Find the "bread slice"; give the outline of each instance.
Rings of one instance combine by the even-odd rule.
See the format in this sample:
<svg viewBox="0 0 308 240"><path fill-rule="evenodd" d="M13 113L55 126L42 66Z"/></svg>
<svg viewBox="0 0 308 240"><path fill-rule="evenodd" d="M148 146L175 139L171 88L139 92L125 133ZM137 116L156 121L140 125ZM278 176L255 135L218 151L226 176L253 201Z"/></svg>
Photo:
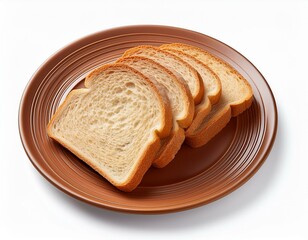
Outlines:
<svg viewBox="0 0 308 240"><path fill-rule="evenodd" d="M205 144L223 128L227 125L232 116L237 116L245 110L250 107L253 99L253 94L252 89L248 82L232 67L227 63L202 49L189 45L178 43L163 45L163 48L174 49L185 53L194 57L206 65L218 76L221 81L222 87L222 93L219 102L214 106L209 114L202 122L198 128L189 128L186 132L186 142L193 147L199 147Z"/></svg>
<svg viewBox="0 0 308 240"><path fill-rule="evenodd" d="M137 46L126 51L123 55L123 57L134 56L141 56L149 58L155 61L171 71L177 76L180 77L185 84L189 89L193 97L195 105L201 102L204 92L204 88L202 80L199 77L197 71L184 61L180 58L175 55L165 51L153 46Z"/></svg>
<svg viewBox="0 0 308 240"><path fill-rule="evenodd" d="M51 119L47 127L48 135L57 141L76 155L118 188L124 191L132 191L140 182L144 174L151 165L154 158L160 147L160 139L169 136L172 125L172 112L168 101L151 81L139 72L134 69L122 64L113 64L100 67L88 75L85 81L85 88L71 91Z"/></svg>
<svg viewBox="0 0 308 240"><path fill-rule="evenodd" d="M216 74L208 67L203 63L194 57L183 52L172 48L168 48L169 45L162 45L160 48L173 54L179 57L196 69L198 73L203 81L205 92L204 90L204 95L201 102L196 106L194 119L191 125L187 131L190 132L190 129L195 129L199 127L204 119L210 112L213 104L215 104L219 101L221 94L221 84L220 80Z"/></svg>
<svg viewBox="0 0 308 240"><path fill-rule="evenodd" d="M153 166L161 168L167 165L174 157L180 148L185 139L185 132L182 128L187 128L191 124L194 114L194 103L190 92L185 87L183 83L178 79L170 71L151 59L137 56L121 58L116 62L118 63L125 64L139 71L151 80L156 86L161 87L165 90L171 106L173 115L173 128L171 134L167 138L163 139L161 147L153 162Z"/></svg>

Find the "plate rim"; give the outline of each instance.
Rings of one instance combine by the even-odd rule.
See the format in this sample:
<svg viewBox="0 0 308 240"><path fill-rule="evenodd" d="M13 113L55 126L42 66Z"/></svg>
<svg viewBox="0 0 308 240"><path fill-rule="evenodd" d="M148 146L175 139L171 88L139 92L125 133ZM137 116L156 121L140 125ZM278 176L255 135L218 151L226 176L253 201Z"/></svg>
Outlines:
<svg viewBox="0 0 308 240"><path fill-rule="evenodd" d="M168 213L182 211L198 207L215 201L224 197L239 188L249 180L258 171L265 161L273 148L278 129L278 110L274 94L266 79L256 66L242 54L227 44L217 39L202 33L188 29L165 25L127 25L125 26L121 26L98 31L80 38L67 44L48 57L35 71L30 78L23 91L19 105L18 114L18 123L19 135L24 149L30 161L39 173L54 186L65 193L74 198L97 207L120 212L143 214L155 214ZM230 187L213 197L202 201L195 201L191 204L179 204L175 207L169 206L164 208L160 207L159 209L141 209L143 208L133 209L130 207L126 208L125 206L116 206L106 203L102 204L91 200L69 189L55 178L43 168L32 154L30 147L26 140L24 117L24 107L26 98L30 91L36 77L43 68L46 65L72 46L78 45L87 40L93 37L101 34L105 34L112 31L127 30L132 28L160 28L171 29L202 35L224 45L234 51L246 60L261 76L269 92L269 95L272 101L274 109L274 113L272 116L274 123L270 140L266 149L262 151L262 156L256 166L247 172Z"/></svg>

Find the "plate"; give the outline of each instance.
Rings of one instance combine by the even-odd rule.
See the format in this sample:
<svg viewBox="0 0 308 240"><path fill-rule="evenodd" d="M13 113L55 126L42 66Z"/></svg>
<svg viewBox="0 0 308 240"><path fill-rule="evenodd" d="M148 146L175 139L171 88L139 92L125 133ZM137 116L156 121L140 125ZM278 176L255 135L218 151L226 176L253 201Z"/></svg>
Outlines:
<svg viewBox="0 0 308 240"><path fill-rule="evenodd" d="M269 86L264 78L251 62L238 52L222 42L203 34L184 29L166 26L141 25L116 28L99 32L76 41L62 49L52 56L38 69L29 82L22 97L19 114L19 127L21 139L25 150L36 169L50 182L64 192L80 200L97 206L115 210L137 213L157 213L177 211L191 208L208 203L224 196L239 187L245 182L258 170L269 154L275 138L277 127L277 111L274 97ZM206 145L197 149L192 149L184 144L174 160L166 167L162 169L151 168L144 177L139 187L129 194L119 191L98 174L67 150L48 137L46 131L46 125L58 106L72 89L82 87L85 76L91 71L101 65L115 61L126 49L139 45L146 44L157 45L178 42L194 45L200 47L221 58L230 64L244 76L251 84L254 94L254 99L251 107L241 115L232 119L222 131Z"/></svg>

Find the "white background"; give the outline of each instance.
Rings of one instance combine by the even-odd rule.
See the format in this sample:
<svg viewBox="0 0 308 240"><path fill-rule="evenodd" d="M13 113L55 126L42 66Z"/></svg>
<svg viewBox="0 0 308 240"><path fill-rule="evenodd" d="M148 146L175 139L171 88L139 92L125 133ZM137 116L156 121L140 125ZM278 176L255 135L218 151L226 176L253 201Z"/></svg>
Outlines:
<svg viewBox="0 0 308 240"><path fill-rule="evenodd" d="M1 83L0 98L0 135L1 141L0 184L0 239L7 239L107 239L202 239L267 239L308 239L307 221L308 209L308 164L307 153L308 115L307 111L308 97L308 46L308 1L169 1L165 0L141 1L0 1L0 79ZM31 76L44 60L56 51L74 40L91 33L113 27L133 24L154 24L171 25L198 31L218 39L235 48L255 64L268 81L276 97L279 113L279 124L277 137L273 150L265 163L253 178L242 187L226 197L208 205L184 212L162 215L129 215L96 208L78 201L66 195L47 182L32 166L23 149L19 138L17 117L19 103L23 90Z"/></svg>

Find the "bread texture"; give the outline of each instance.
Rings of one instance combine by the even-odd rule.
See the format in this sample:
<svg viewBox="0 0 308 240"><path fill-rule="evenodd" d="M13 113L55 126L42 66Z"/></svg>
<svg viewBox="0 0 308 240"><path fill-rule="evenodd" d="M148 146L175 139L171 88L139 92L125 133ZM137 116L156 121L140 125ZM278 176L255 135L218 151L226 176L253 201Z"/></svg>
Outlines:
<svg viewBox="0 0 308 240"><path fill-rule="evenodd" d="M95 70L86 77L85 88L71 91L51 119L47 127L47 132L49 136L64 146L89 165L120 190L131 191L136 188L145 173L151 165L153 160L160 148L161 139L169 136L172 126L172 114L169 102L165 96L151 81L138 71L123 64L109 64Z"/></svg>
<svg viewBox="0 0 308 240"><path fill-rule="evenodd" d="M196 70L186 62L180 58L173 54L153 46L145 45L143 46L138 46L127 50L123 55L123 57L134 56L141 56L152 59L166 68L170 70L173 74L177 76L183 81L190 91L193 98L195 104L199 104L201 102L204 92L204 88L203 83L198 74Z"/></svg>
<svg viewBox="0 0 308 240"><path fill-rule="evenodd" d="M194 57L183 52L172 48L168 48L169 45L162 45L160 48L173 54L179 57L195 68L202 80L204 85L204 95L201 102L196 106L195 111L195 115L192 123L187 130L189 132L196 129L200 126L204 119L210 112L213 104L215 104L219 101L221 94L221 82L217 75L208 67L205 64Z"/></svg>
<svg viewBox="0 0 308 240"><path fill-rule="evenodd" d="M190 92L186 89L184 85L174 74L164 67L156 62L148 58L137 56L120 58L117 63L125 64L137 70L150 79L158 88L162 88L165 90L166 94L169 99L172 110L173 118L173 127L170 136L169 136L161 141L161 147L156 156L153 162L153 166L161 168L165 166L174 159L175 154L177 153L185 139L185 132L183 128L190 126L194 115L194 103Z"/></svg>
<svg viewBox="0 0 308 240"><path fill-rule="evenodd" d="M190 127L186 132L186 142L193 147L199 147L205 144L227 125L232 116L237 116L245 110L250 107L253 99L253 92L251 87L247 80L242 76L231 66L227 63L204 50L197 47L179 43L163 45L162 48L172 49L183 52L196 58L210 68L220 79L222 87L222 91L220 99L212 108L211 112L206 116L198 127Z"/></svg>

